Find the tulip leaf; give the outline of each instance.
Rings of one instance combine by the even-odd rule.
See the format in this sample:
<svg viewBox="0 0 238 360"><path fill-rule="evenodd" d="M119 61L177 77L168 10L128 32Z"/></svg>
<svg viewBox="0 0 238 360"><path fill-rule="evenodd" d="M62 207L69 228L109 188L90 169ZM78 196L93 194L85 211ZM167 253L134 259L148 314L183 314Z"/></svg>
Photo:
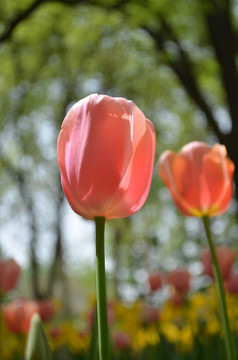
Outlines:
<svg viewBox="0 0 238 360"><path fill-rule="evenodd" d="M51 358L51 351L41 322L40 317L38 314L34 314L31 320L31 324L28 336L25 355L25 360L50 360Z"/></svg>

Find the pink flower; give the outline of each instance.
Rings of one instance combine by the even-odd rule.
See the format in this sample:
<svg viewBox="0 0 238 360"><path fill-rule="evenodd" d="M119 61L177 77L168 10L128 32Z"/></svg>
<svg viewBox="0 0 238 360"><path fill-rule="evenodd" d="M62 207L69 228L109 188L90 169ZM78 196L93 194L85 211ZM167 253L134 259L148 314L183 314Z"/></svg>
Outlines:
<svg viewBox="0 0 238 360"><path fill-rule="evenodd" d="M144 324L157 323L158 323L159 317L159 312L158 308L144 306L142 310L142 321Z"/></svg>
<svg viewBox="0 0 238 360"><path fill-rule="evenodd" d="M159 272L152 272L154 273L150 273L148 277L148 282L150 286L151 291L155 291L161 288L162 286L162 281L161 276Z"/></svg>
<svg viewBox="0 0 238 360"><path fill-rule="evenodd" d="M43 322L47 322L54 316L55 310L53 305L51 301L49 300L40 300L36 302L38 303L37 304L39 309L39 313L40 317Z"/></svg>
<svg viewBox="0 0 238 360"><path fill-rule="evenodd" d="M129 348L131 344L131 340L130 335L124 332L118 332L114 334L113 335L113 340L115 349L119 350L123 350Z"/></svg>
<svg viewBox="0 0 238 360"><path fill-rule="evenodd" d="M17 299L7 304L2 307L2 311L4 320L8 327L12 332L19 333L27 333L29 329L32 316L37 312L40 316L42 321L47 321L53 316L52 310L52 306L50 302L45 300L43 301L37 301L26 299Z"/></svg>
<svg viewBox="0 0 238 360"><path fill-rule="evenodd" d="M58 327L54 327L50 329L49 333L51 338L53 339L57 339L61 337L62 333L62 329L61 329Z"/></svg>
<svg viewBox="0 0 238 360"><path fill-rule="evenodd" d="M175 290L173 294L171 295L170 299L169 299L172 304L176 307L182 306L184 303L185 299L184 294L180 292Z"/></svg>
<svg viewBox="0 0 238 360"><path fill-rule="evenodd" d="M58 140L57 151L63 189L70 205L75 212L85 218L104 217L108 219L126 217L132 215L142 207L147 197L150 186L154 161L155 145L155 138L154 127L134 103L123 98L114 98L104 95L93 94L77 102L70 110L64 120Z"/></svg>
<svg viewBox="0 0 238 360"><path fill-rule="evenodd" d="M190 286L190 283L191 275L188 270L184 269L176 269L178 270L171 271L167 276L167 282L172 285L177 292L181 293L185 293L189 290Z"/></svg>
<svg viewBox="0 0 238 360"><path fill-rule="evenodd" d="M230 203L232 195L232 179L234 171L234 165L232 161L226 157L226 147L217 143L213 148L202 142L194 141L184 146L178 154L166 150L160 157L158 167L158 173L170 191L174 201L179 210L185 215L190 216L215 216L224 213L227 209Z"/></svg>
<svg viewBox="0 0 238 360"><path fill-rule="evenodd" d="M35 301L31 300L22 300L18 299L2 307L3 318L9 329L13 332L26 334L29 330L30 326L31 318L35 313L39 313L39 310L38 305Z"/></svg>
<svg viewBox="0 0 238 360"><path fill-rule="evenodd" d="M236 273L230 273L229 277L226 279L225 283L225 287L227 291L228 292L232 294L238 294L238 274Z"/></svg>
<svg viewBox="0 0 238 360"><path fill-rule="evenodd" d="M230 275L232 267L234 263L235 259L235 252L231 249L227 247L219 246L221 247L216 247L216 252L217 258L221 273L223 279L225 279ZM214 279L212 262L210 251L209 248L205 248L205 249L202 254L201 259L204 269L204 273Z"/></svg>
<svg viewBox="0 0 238 360"><path fill-rule="evenodd" d="M16 262L14 259L10 259L6 260L0 259L0 293L5 293L15 288L19 279L20 273L20 267Z"/></svg>

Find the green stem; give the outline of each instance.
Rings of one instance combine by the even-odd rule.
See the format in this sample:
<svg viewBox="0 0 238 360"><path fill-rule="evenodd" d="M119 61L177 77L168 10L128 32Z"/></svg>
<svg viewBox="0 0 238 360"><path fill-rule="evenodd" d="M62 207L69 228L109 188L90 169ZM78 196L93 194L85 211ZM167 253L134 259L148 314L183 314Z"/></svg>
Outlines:
<svg viewBox="0 0 238 360"><path fill-rule="evenodd" d="M97 312L97 308L95 308L94 316L93 320L93 324L92 333L91 342L89 350L87 359L90 360L98 360L98 329Z"/></svg>
<svg viewBox="0 0 238 360"><path fill-rule="evenodd" d="M98 329L99 343L99 356L100 360L109 360L109 334L108 330L107 309L106 285L105 268L104 234L105 228L105 217L95 217L96 233L96 281L97 303Z"/></svg>
<svg viewBox="0 0 238 360"><path fill-rule="evenodd" d="M212 238L209 222L209 217L204 215L203 221L208 241L211 255L216 286L218 291L218 296L220 309L221 317L223 328L225 341L227 356L227 360L235 360L235 351L233 339L232 334L230 328L229 321L227 313L227 310L225 294L222 278L217 258L214 244Z"/></svg>
<svg viewBox="0 0 238 360"><path fill-rule="evenodd" d="M2 360L1 354L2 354L3 338L3 318L2 307L4 300L4 294L0 294L0 360Z"/></svg>

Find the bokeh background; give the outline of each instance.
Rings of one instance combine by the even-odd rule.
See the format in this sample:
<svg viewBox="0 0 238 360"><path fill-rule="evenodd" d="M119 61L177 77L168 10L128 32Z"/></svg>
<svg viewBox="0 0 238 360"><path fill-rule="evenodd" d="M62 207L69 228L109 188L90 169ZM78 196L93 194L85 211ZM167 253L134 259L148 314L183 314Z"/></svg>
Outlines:
<svg viewBox="0 0 238 360"><path fill-rule="evenodd" d="M143 1L127 0L20 0L0 0L0 7L0 244L2 256L14 258L22 267L22 277L17 291L21 294L38 298L57 296L68 311L87 304L88 298L95 291L94 278L94 224L79 217L70 209L62 193L56 154L56 143L61 124L67 111L78 100L92 93L98 93L131 99L155 125L157 139L156 158L150 194L143 208L130 218L107 222L106 235L106 260L109 296L133 301L148 294L147 273L156 270L164 272L185 266L194 276L191 286L195 289L204 285L200 260L201 253L206 243L200 219L182 217L175 208L169 193L157 175L156 166L159 155L166 149L177 151L189 141L198 140L212 144L219 142L226 145L229 156L238 167L238 73L237 66L238 34L238 4L237 0L229 1L147 0ZM212 221L212 228L217 244L227 245L237 250L238 227L237 220L238 178L237 170L234 179L234 196L228 213Z"/></svg>

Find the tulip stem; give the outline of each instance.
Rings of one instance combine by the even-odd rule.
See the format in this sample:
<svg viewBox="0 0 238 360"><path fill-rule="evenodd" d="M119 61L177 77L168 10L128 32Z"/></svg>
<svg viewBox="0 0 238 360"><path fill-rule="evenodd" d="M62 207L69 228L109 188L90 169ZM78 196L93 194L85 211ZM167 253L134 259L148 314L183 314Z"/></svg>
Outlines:
<svg viewBox="0 0 238 360"><path fill-rule="evenodd" d="M0 294L0 360L2 360L1 354L2 354L3 338L3 317L2 306L4 299L4 294Z"/></svg>
<svg viewBox="0 0 238 360"><path fill-rule="evenodd" d="M227 356L227 360L235 360L235 351L233 339L229 323L225 294L221 273L218 262L214 244L212 238L210 227L209 218L208 216L204 216L203 219L204 226L209 245L213 266L214 277L218 293L218 297L220 310L222 323L223 327L225 341Z"/></svg>
<svg viewBox="0 0 238 360"><path fill-rule="evenodd" d="M105 217L95 217L96 233L96 282L97 304L98 327L99 347L99 356L100 360L109 360L109 336L107 314L107 306L106 287L105 264L104 236L105 228Z"/></svg>

